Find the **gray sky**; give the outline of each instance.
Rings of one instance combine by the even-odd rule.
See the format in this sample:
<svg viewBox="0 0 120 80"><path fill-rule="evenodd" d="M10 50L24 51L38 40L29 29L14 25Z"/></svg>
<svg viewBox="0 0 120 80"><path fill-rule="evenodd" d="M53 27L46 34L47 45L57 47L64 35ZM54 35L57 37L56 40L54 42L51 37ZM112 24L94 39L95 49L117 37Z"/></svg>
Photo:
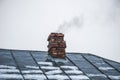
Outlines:
<svg viewBox="0 0 120 80"><path fill-rule="evenodd" d="M65 39L67 44L67 48L66 51L68 52L72 52L91 53L97 55L120 62L120 10L120 1L118 0L0 0L0 48L12 49L37 50L42 50L47 51L47 46L48 44L47 39L48 35L52 32L63 32L65 35Z"/></svg>

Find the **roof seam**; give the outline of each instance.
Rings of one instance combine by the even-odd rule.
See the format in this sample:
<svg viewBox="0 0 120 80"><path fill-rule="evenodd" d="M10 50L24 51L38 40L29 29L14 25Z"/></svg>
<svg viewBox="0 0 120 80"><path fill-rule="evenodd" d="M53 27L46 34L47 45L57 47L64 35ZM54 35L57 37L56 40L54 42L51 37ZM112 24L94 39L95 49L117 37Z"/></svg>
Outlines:
<svg viewBox="0 0 120 80"><path fill-rule="evenodd" d="M33 59L34 61L38 66L40 70L42 70L42 71L45 76L47 80L49 80L46 74L45 73L41 68L34 57L33 56L30 50L29 53Z"/></svg>
<svg viewBox="0 0 120 80"><path fill-rule="evenodd" d="M103 58L99 56L95 55L92 54L92 55L102 59L102 60L110 66L114 68L116 71L120 72L120 71L108 62ZM110 61L112 61L111 59ZM114 62L114 61L113 60L113 62ZM118 62L117 61L117 63L118 63Z"/></svg>
<svg viewBox="0 0 120 80"><path fill-rule="evenodd" d="M109 63L102 58L105 63L106 63L112 67L117 71L120 72L119 70Z"/></svg>
<svg viewBox="0 0 120 80"><path fill-rule="evenodd" d="M15 63L19 70L21 75L22 75L23 79L25 80L25 77L24 77L22 72L21 71L20 67L19 67L17 62L13 54L12 50L10 50L10 52L15 62Z"/></svg>
<svg viewBox="0 0 120 80"><path fill-rule="evenodd" d="M79 68L73 61L72 63L72 59L71 61L66 55L66 58L74 65L80 70L82 71L84 75L85 75L91 80L93 80L87 75L86 74L86 73Z"/></svg>
<svg viewBox="0 0 120 80"><path fill-rule="evenodd" d="M83 58L85 59L91 64L99 71L103 74L106 75L107 78L111 80L108 76L109 75L104 74L102 71L97 68L99 67L97 67L91 62L82 54Z"/></svg>
<svg viewBox="0 0 120 80"><path fill-rule="evenodd" d="M56 63L54 57L53 59L54 61L57 66L69 77L68 78L71 80L73 79L69 78L71 77L67 75L69 74L66 74L65 71Z"/></svg>

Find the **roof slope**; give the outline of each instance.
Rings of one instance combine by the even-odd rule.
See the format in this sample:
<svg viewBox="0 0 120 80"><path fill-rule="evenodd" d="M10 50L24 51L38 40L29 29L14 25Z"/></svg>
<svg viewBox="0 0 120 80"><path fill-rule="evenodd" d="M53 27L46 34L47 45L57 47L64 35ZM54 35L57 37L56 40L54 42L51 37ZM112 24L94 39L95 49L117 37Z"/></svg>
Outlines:
<svg viewBox="0 0 120 80"><path fill-rule="evenodd" d="M33 51L15 50L10 50L0 49L0 80L4 80L8 79L15 80L120 80L120 63L119 63L109 60L90 54L81 54L83 53L77 54L71 53L67 53L67 57L66 60L62 59L52 58L46 54L48 53L44 51Z"/></svg>

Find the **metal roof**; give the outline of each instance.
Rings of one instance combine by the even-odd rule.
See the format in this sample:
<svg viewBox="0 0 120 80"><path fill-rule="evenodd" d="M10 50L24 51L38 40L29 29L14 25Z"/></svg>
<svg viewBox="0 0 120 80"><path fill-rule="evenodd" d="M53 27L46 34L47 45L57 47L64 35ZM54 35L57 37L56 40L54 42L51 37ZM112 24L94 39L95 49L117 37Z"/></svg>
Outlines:
<svg viewBox="0 0 120 80"><path fill-rule="evenodd" d="M120 63L109 60L95 55L89 54L85 54L81 53L77 54L73 53L67 53L66 60L63 59L53 58L47 55L48 53L45 51L36 51L18 50L12 50L0 49L0 80L120 80Z"/></svg>

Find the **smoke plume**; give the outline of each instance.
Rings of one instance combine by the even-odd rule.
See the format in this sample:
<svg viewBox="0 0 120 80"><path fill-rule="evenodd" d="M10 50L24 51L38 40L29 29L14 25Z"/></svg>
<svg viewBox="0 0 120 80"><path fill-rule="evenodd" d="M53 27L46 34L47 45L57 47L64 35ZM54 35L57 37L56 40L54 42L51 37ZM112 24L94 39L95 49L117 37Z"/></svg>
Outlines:
<svg viewBox="0 0 120 80"><path fill-rule="evenodd" d="M83 15L82 15L78 17L75 17L71 20L67 22L65 22L59 26L57 31L56 32L60 33L64 33L68 31L68 29L76 27L76 28L80 28L83 24Z"/></svg>

